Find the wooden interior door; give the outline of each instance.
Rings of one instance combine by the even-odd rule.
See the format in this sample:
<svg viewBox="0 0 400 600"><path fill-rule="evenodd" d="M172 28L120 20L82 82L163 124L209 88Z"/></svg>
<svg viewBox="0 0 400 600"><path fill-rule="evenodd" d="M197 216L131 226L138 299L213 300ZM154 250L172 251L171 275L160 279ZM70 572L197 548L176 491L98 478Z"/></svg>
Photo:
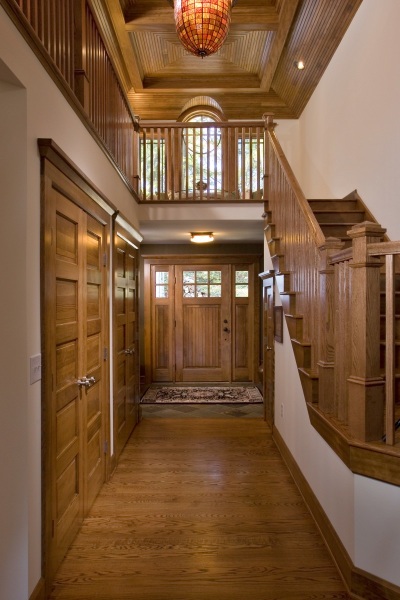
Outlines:
<svg viewBox="0 0 400 600"><path fill-rule="evenodd" d="M105 273L106 261L105 242L106 244L105 226L94 217L83 211L82 219L84 226L81 252L84 265L83 280L83 296L81 300L80 312L83 330L83 340L81 371L89 381L89 385L81 386L83 399L84 473L85 494L84 499L84 513L87 513L105 480L105 456L106 452L105 441L104 405L108 386L105 364L106 356L105 331L107 321L105 311L107 294Z"/></svg>
<svg viewBox="0 0 400 600"><path fill-rule="evenodd" d="M102 217L107 217L101 209L90 214L69 198L86 203L89 199L51 164L47 164L44 182L44 265L43 276L44 388L45 416L44 428L45 486L45 508L46 576L52 578L77 532L105 478L105 440L108 379L104 353L107 339L106 282L105 254L108 234Z"/></svg>
<svg viewBox="0 0 400 600"><path fill-rule="evenodd" d="M138 309L137 276L138 251L133 244L128 241L126 232L122 232L117 224L114 239L115 275L115 374L114 382L115 418L116 458L118 458L128 439L139 419L139 363L138 340Z"/></svg>
<svg viewBox="0 0 400 600"><path fill-rule="evenodd" d="M274 281L273 276L263 280L263 386L264 408L264 415L265 419L272 428L274 421L274 377L275 373L274 344L274 293L273 289Z"/></svg>
<svg viewBox="0 0 400 600"><path fill-rule="evenodd" d="M200 382L204 381L217 382L228 382L231 378L231 290L230 265L225 264L207 265L196 265L176 265L175 306L176 338L176 372L175 376L177 382Z"/></svg>

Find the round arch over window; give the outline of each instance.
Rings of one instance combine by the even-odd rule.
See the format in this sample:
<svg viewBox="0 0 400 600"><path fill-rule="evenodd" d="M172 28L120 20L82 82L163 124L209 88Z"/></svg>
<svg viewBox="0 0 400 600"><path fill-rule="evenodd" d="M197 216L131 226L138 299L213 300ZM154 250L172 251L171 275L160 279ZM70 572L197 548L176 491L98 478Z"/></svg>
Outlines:
<svg viewBox="0 0 400 600"><path fill-rule="evenodd" d="M177 121L184 122L191 121L200 116L209 118L209 120L220 122L227 121L221 107L216 100L208 96L198 96L193 98L185 104Z"/></svg>

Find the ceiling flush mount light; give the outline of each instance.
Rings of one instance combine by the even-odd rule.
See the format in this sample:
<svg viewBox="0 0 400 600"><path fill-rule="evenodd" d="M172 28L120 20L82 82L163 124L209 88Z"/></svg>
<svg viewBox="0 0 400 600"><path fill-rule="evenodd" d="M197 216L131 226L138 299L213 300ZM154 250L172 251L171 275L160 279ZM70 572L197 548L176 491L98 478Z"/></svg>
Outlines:
<svg viewBox="0 0 400 600"><path fill-rule="evenodd" d="M231 9L235 1L231 0L174 0L174 15L177 34L182 44L190 53L203 58L218 51L224 42L228 32L231 16Z"/></svg>
<svg viewBox="0 0 400 600"><path fill-rule="evenodd" d="M193 232L189 235L191 235L191 241L195 243L208 243L213 241L214 237L212 232L199 232L197 233Z"/></svg>

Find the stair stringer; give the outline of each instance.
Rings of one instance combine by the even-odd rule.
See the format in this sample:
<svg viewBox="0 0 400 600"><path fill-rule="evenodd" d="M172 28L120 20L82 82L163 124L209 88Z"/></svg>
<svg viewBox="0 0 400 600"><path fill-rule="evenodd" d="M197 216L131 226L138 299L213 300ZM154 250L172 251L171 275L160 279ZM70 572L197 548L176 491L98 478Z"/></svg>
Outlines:
<svg viewBox="0 0 400 600"><path fill-rule="evenodd" d="M271 216L271 211L265 211L265 218L267 222L265 228L265 236L268 246L275 273L275 278L276 288L279 293L286 323L288 327L291 342L295 358L306 403L318 404L319 386L319 380L318 371L311 367L311 355L312 347L311 343L303 338L303 327L304 315L296 311L296 300L297 292L292 291L291 280L292 274L285 269L285 257L280 248L280 238L275 236L275 224L270 222Z"/></svg>

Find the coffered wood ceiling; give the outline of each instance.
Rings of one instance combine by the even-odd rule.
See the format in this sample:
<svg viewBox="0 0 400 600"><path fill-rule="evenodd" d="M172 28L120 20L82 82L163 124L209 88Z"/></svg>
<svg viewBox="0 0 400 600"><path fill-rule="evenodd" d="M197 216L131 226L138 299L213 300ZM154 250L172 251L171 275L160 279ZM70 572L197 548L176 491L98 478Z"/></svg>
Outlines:
<svg viewBox="0 0 400 600"><path fill-rule="evenodd" d="M210 96L219 103L227 119L260 119L264 113L273 113L276 118L299 118L347 29L362 0L238 0L232 10L232 22L226 42L218 53L203 59L190 55L180 43L175 32L172 0L91 0L98 8L99 20L134 113L144 120L176 120L187 102L197 96ZM299 71L295 64L299 59L304 61L306 69Z"/></svg>

